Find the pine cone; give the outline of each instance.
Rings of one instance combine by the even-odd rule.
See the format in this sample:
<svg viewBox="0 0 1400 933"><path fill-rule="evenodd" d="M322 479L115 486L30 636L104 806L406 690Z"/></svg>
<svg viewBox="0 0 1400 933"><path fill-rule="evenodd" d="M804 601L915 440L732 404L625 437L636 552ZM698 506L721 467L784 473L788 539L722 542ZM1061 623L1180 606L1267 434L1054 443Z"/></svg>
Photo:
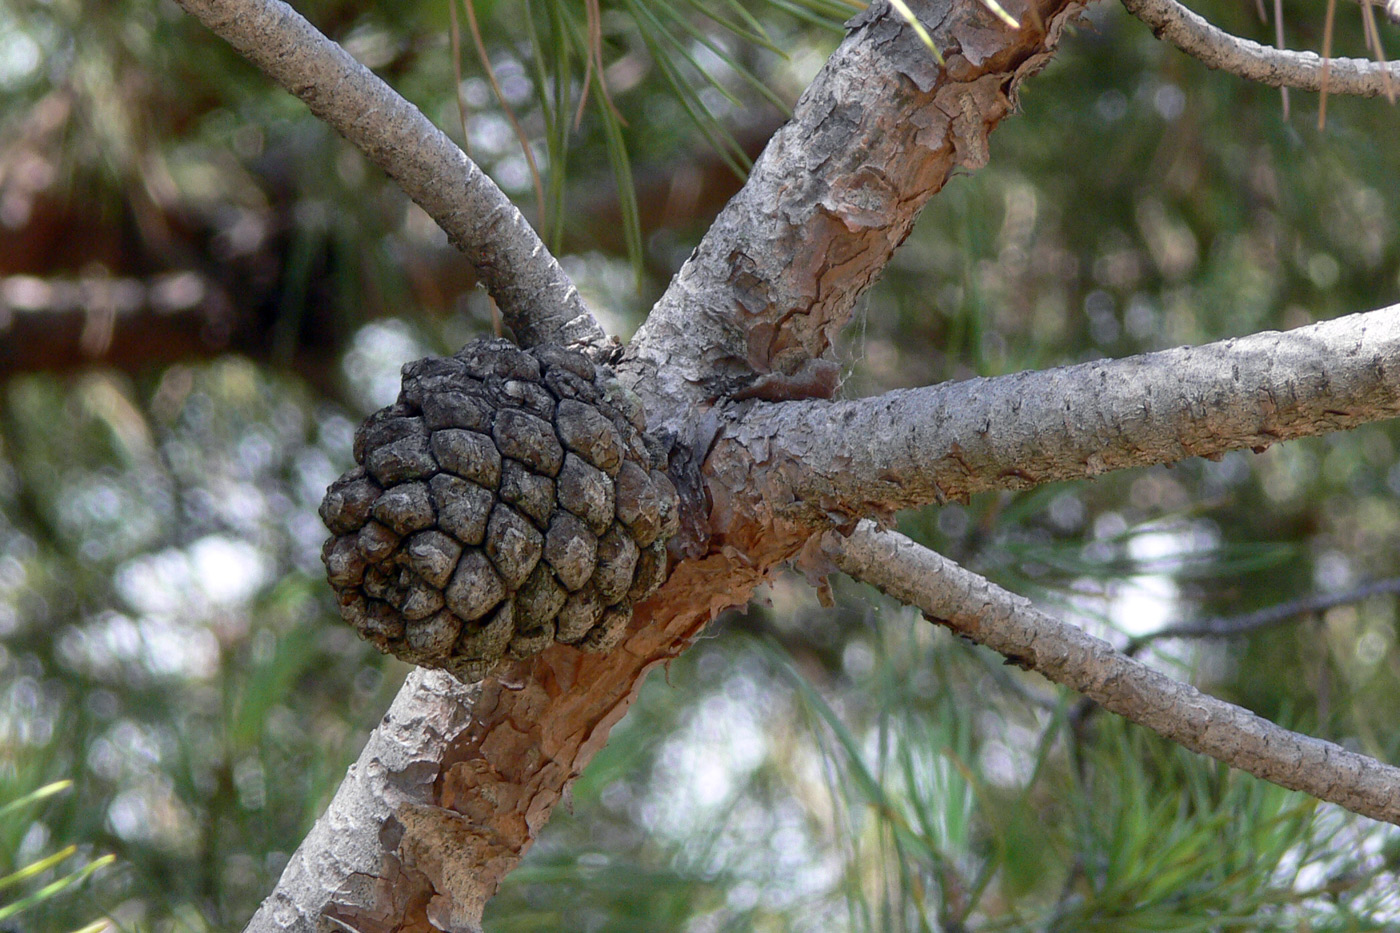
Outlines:
<svg viewBox="0 0 1400 933"><path fill-rule="evenodd" d="M502 658L529 658L558 640L591 651L605 651L621 640L635 604L658 588L667 574L665 541L678 529L678 495L664 472L660 444L647 441L641 406L608 370L576 352L553 347L523 351L503 339L475 341L450 358L429 357L405 365L398 402L371 415L355 434L354 458L359 465L331 484L319 512L332 533L322 555L344 619L381 650L420 665L446 669L465 681L483 678Z"/></svg>

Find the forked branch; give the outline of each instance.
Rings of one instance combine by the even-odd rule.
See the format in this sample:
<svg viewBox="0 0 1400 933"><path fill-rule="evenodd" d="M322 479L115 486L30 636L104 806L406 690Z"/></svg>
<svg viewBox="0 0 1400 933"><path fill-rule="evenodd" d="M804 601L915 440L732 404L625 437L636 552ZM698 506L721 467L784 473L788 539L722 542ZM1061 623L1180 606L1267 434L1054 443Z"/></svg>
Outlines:
<svg viewBox="0 0 1400 933"><path fill-rule="evenodd" d="M498 187L462 150L421 112L281 0L178 0L179 4L326 121L403 187L406 193L432 217L467 256L522 345L603 339L604 333L583 303L576 289L525 218Z"/></svg>
<svg viewBox="0 0 1400 933"><path fill-rule="evenodd" d="M848 322L856 304L907 236L920 210L958 170L978 170L989 160L988 135L1014 108L1018 83L1044 65L1067 23L1083 5L1076 0L1004 0L999 4L1027 26L1016 30L991 17L982 3L945 0L909 0L908 6L948 56L944 69L898 10L875 2L848 24L849 34L796 104L792 119L773 136L742 190L725 207L653 309L628 351L639 373L667 403L709 404L716 398L830 397L839 367L832 359L832 340ZM689 414L682 410L669 427L683 434Z"/></svg>
<svg viewBox="0 0 1400 933"><path fill-rule="evenodd" d="M1289 87L1318 92L1325 88L1327 93L1371 97L1389 95L1394 84L1400 81L1400 63L1383 63L1351 58L1323 58L1314 53L1272 48L1225 32L1174 0L1122 0L1129 12L1152 28L1155 34L1211 68L1225 71L1245 79L1276 87Z"/></svg>
<svg viewBox="0 0 1400 933"><path fill-rule="evenodd" d="M799 123L772 143L736 204L710 234L631 346L630 370L652 420L681 430L718 421L707 414L715 399L743 393L759 399L820 393L831 338L907 232L919 207L955 170L987 161L986 135L1011 110L1017 84L1043 65L1079 0L1002 0L1005 7L1043 29L987 28L984 7L941 0L918 0L914 7L944 48L961 47L944 70L883 4L872 4L799 104ZM410 677L384 730L399 730L397 723L436 722L458 701L460 716L407 758L363 762L386 792L349 789L326 827L309 840L250 931L313 931L333 917L357 930L476 929L483 901L537 837L551 811L626 711L646 674L678 654L719 610L744 602L771 570L796 555L818 526L793 523L777 530L756 522L704 541L675 564L664 587L638 608L622 644L609 654L590 654L559 644L484 681L478 695L454 697L429 677ZM258 60L296 55L304 40L279 36L249 41ZM360 73L348 65L296 81L331 89ZM692 470L694 515L697 525L708 524L702 473ZM741 493L750 514L763 503L764 490L758 482ZM185 0L191 7L219 6L212 0Z"/></svg>
<svg viewBox="0 0 1400 933"><path fill-rule="evenodd" d="M1209 696L1117 652L1111 645L1040 611L1029 602L903 536L862 521L849 537L831 531L823 538L823 551L842 571L920 609L926 617L1006 656L1009 660L1087 696L1108 709L1187 748L1287 788L1301 791L1374 819L1400 824L1400 769L1319 739L1288 731L1241 708Z"/></svg>

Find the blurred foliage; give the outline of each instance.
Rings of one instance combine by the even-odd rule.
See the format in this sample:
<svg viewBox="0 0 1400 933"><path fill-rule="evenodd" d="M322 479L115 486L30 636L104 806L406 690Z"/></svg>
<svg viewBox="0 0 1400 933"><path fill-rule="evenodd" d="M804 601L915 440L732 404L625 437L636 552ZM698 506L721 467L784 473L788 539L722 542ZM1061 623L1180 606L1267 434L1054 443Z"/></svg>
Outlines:
<svg viewBox="0 0 1400 933"><path fill-rule="evenodd" d="M78 845L70 844L46 856L24 851L39 849L47 840L40 841L46 830L45 825L23 818L32 806L71 788L72 781L60 781L17 795L20 781L16 779L13 786L0 790L0 824L8 838L0 849L0 893L0 922L17 923L27 913L32 916L45 909L68 889L110 864L115 858L110 855L100 856L75 869L69 861L78 851ZM108 926L104 919L84 926L78 933L93 933ZM58 876L35 890L33 880L50 874Z"/></svg>
<svg viewBox="0 0 1400 933"><path fill-rule="evenodd" d="M392 397L401 361L452 347L492 326L488 303L453 276L443 238L345 144L165 0L11 0L0 12L0 228L27 232L76 205L107 225L26 237L0 260L0 280L102 269L135 276L202 263L250 269L250 285L277 263L271 363L240 358L13 377L0 386L0 807L63 779L73 790L0 818L0 878L75 846L73 865L113 853L114 863L23 914L24 931L72 931L103 915L120 931L236 929L268 891L403 676L338 624L320 574L317 502L347 460L353 421ZM1075 728L1074 701L855 586L837 586L838 607L821 611L804 583L780 577L764 605L725 621L645 690L487 915L491 930L1364 930L1396 927L1400 838L1392 831L1219 768L1100 715ZM1208 71L1162 45L1116 6L1094 6L993 137L990 166L949 182L872 293L845 341L846 395L1128 354L1302 323L1395 302L1400 286L1400 148L1391 145L1396 113L1381 102L1333 99L1321 133L1302 94L1285 121L1277 92ZM846 4L823 0L602 2L473 3L495 91L457 6L461 81L454 76L452 10L447 3L317 0L297 6L458 136L515 198L540 214L514 118L541 173L544 229L611 331L629 334L718 208L686 187L713 167L740 172L836 42ZM903 530L1118 643L1180 619L1236 613L1400 572L1397 430L1380 426L1273 448L906 514ZM1400 757L1396 600L1378 597L1222 643L1156 642L1146 658L1252 710L1393 761ZM298 323L311 307L332 312L335 353L316 370L297 364ZM1251 6L1209 0L1198 8L1225 29L1268 41ZM1286 6L1287 31L1301 47L1320 46L1321 10ZM1359 16L1341 10L1337 53L1362 55ZM24 881L29 894L70 875L68 860Z"/></svg>

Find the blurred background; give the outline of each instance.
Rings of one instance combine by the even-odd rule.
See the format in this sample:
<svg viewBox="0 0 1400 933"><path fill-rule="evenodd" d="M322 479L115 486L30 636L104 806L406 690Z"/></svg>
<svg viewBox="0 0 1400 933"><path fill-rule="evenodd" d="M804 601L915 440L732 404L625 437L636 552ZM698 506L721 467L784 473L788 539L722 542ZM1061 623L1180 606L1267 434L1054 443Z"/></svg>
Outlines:
<svg viewBox="0 0 1400 933"><path fill-rule="evenodd" d="M237 930L275 881L406 674L339 623L321 570L318 504L327 483L349 465L353 424L396 395L398 366L492 330L493 309L443 235L371 165L168 0L8 0L0 9L0 930ZM834 609L789 575L654 679L487 913L490 931L1378 930L1400 927L1400 834L1181 752L962 642L867 589L838 582ZM1329 100L1325 130L1316 129L1317 96L1294 93L1287 119L1279 93L1216 73L1164 46L1115 4L1092 6L992 139L990 166L949 182L864 304L843 345L844 395L1112 357L1300 324L1395 303L1400 284L1398 111L1381 101ZM610 331L629 336L858 9L839 0L473 0L304 0L297 7L460 139L540 227ZM1393 424L1340 435L907 514L901 530L1114 642L1257 713L1393 762L1400 759L1396 596L1382 593L1219 640L1150 638L1170 624L1249 612L1400 575L1400 470ZM1251 4L1206 0L1197 7L1222 27L1266 43L1274 30ZM1283 19L1293 47L1320 48L1324 10L1287 1ZM1360 12L1338 10L1337 53L1364 56Z"/></svg>

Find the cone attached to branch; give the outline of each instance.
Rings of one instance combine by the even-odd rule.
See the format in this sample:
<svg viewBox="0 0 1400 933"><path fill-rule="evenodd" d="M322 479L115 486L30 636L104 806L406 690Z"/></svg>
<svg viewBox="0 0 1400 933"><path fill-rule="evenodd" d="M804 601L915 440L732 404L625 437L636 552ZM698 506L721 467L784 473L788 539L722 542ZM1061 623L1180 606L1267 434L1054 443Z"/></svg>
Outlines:
<svg viewBox="0 0 1400 933"><path fill-rule="evenodd" d="M607 369L575 351L552 347L523 350L502 339L473 341L451 358L428 357L405 365L399 400L369 417L356 433L354 456L359 465L331 484L319 512L331 532L322 555L344 619L381 650L422 666L442 668L467 681L483 678L502 658L529 658L558 640L592 652L610 649L623 637L634 605L657 589L667 576L666 541L678 528L678 493L665 474L665 446L647 437L641 405Z"/></svg>

